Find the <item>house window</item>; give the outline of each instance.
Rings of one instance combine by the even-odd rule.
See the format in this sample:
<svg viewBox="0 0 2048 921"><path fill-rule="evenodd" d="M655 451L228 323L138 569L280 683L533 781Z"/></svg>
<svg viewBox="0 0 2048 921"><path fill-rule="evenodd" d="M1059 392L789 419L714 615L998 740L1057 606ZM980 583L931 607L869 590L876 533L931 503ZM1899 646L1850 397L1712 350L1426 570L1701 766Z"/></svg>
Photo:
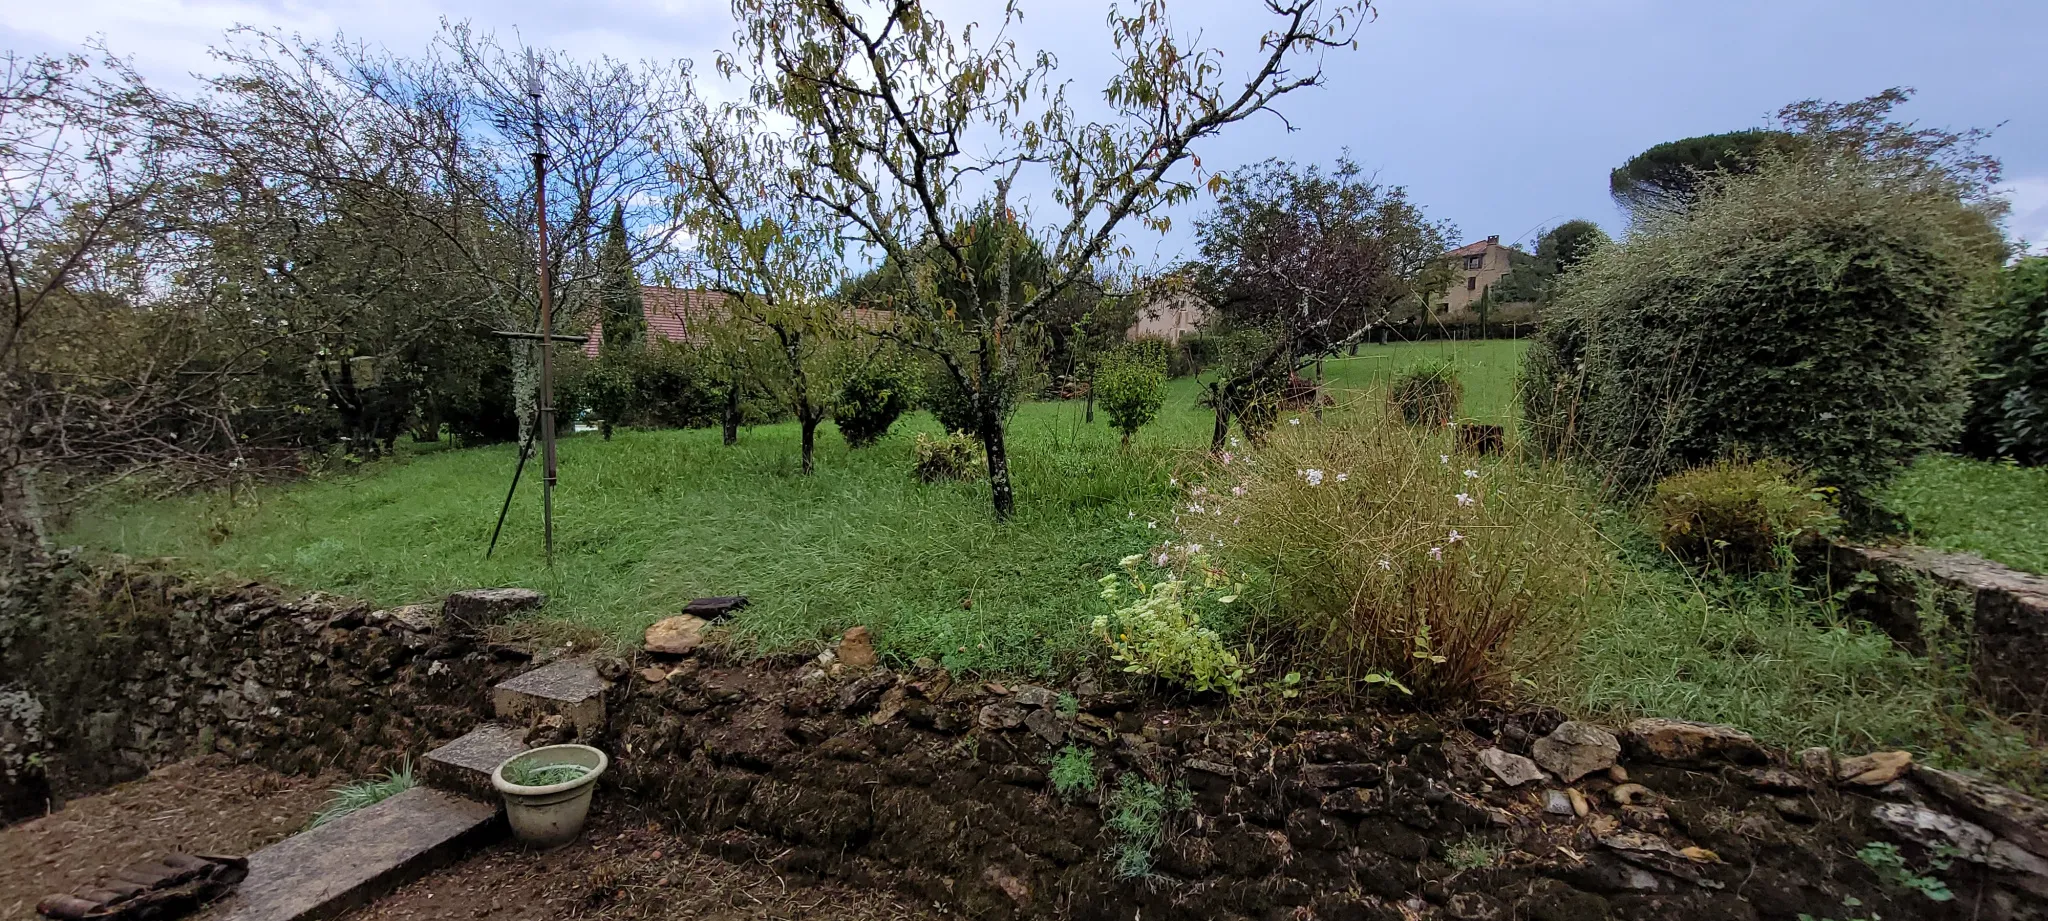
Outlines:
<svg viewBox="0 0 2048 921"><path fill-rule="evenodd" d="M1476 290L1476 277L1467 277L1467 290L1470 291Z"/></svg>
<svg viewBox="0 0 2048 921"><path fill-rule="evenodd" d="M1470 255L1465 257L1465 268L1468 270L1476 270L1482 268L1484 255L1481 254L1477 255Z"/></svg>

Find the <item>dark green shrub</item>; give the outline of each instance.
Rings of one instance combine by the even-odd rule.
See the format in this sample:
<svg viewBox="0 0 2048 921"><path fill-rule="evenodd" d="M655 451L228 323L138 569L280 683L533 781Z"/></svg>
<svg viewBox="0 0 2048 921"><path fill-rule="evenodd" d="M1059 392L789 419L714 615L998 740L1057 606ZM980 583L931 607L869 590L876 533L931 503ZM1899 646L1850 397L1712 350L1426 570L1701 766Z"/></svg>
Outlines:
<svg viewBox="0 0 2048 921"><path fill-rule="evenodd" d="M1454 421L1462 401L1463 387L1453 366L1448 361L1428 361L1412 367L1394 379L1389 386L1389 404L1409 424L1441 426Z"/></svg>
<svg viewBox="0 0 2048 921"><path fill-rule="evenodd" d="M871 446L885 436L895 421L915 404L915 386L902 364L891 356L880 354L851 371L844 380L834 402L833 417L848 445L855 448Z"/></svg>
<svg viewBox="0 0 2048 921"><path fill-rule="evenodd" d="M628 423L630 415L637 411L641 403L638 378L643 362L636 360L640 353L622 350L606 353L581 377L579 391L584 405L597 420L603 438L609 441L616 426Z"/></svg>
<svg viewBox="0 0 2048 921"><path fill-rule="evenodd" d="M1946 189L1900 181L1854 159L1780 162L1749 176L1723 177L1687 212L1641 225L1623 242L1598 248L1568 276L1545 318L1550 331L1524 386L1525 405L1539 442L1569 419L1571 448L1599 467L1607 482L1625 492L1641 492L1673 472L1739 453L1778 458L1840 490L1844 507L1868 523L1866 496L1918 454L1955 436L1963 410L1969 323L1984 300L2001 243L1988 223ZM1572 361L1575 337L1583 334L1583 351Z"/></svg>
<svg viewBox="0 0 2048 921"><path fill-rule="evenodd" d="M1656 485L1651 505L1662 546L1681 559L1715 571L1748 573L1777 568L1792 540L1803 532L1830 533L1838 523L1827 488L1819 487L1779 461L1722 461L1669 476Z"/></svg>
<svg viewBox="0 0 2048 921"><path fill-rule="evenodd" d="M930 483L946 480L971 480L979 476L983 464L975 438L958 432L935 438L919 432L913 446L914 473L921 482Z"/></svg>
<svg viewBox="0 0 2048 921"><path fill-rule="evenodd" d="M1983 458L2010 457L2024 465L2048 465L2048 257L2029 257L2007 268L2002 278L2001 295L1978 333L1978 371L1962 445L1966 452Z"/></svg>
<svg viewBox="0 0 2048 921"><path fill-rule="evenodd" d="M924 405L948 432L977 432L978 428L972 407L966 395L944 367L934 362L928 366L923 391ZM1006 418L1015 413L1018 387L1013 379L990 389L989 393L998 401L999 415Z"/></svg>
<svg viewBox="0 0 2048 921"><path fill-rule="evenodd" d="M1123 446L1127 448L1135 431L1155 420L1164 402L1165 373L1163 349L1129 349L1110 356L1096 373L1094 385L1097 404L1107 413L1114 428L1121 432Z"/></svg>

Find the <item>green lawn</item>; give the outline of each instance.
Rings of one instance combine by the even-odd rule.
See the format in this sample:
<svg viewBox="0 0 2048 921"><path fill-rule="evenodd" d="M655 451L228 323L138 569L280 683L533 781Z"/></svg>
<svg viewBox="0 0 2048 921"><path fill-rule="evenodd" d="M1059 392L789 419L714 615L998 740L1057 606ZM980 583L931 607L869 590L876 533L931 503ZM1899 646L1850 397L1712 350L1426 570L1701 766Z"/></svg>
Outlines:
<svg viewBox="0 0 2048 921"><path fill-rule="evenodd" d="M483 553L516 456L512 445L428 452L260 494L232 509L218 495L133 503L77 520L70 538L92 547L141 555L183 556L185 563L400 605L472 586L522 585L550 594L549 615L626 639L700 594L748 594L754 603L737 624L765 648L803 648L857 623L871 626L887 656L941 658L954 667L1043 673L1084 646L1086 623L1100 604L1095 581L1120 558L1166 536L1150 525L1171 505L1173 470L1205 446L1211 423L1195 381L1174 381L1160 421L1140 432L1133 452L1121 454L1103 416L1086 425L1080 403L1026 403L1014 421L1012 451L1019 512L1007 527L992 523L985 484L918 485L909 474L912 432L937 430L927 415L915 414L877 447L850 451L828 423L821 432L817 475L800 475L794 424L758 426L727 450L714 431L627 431L606 442L587 432L561 442L555 569L542 565L537 483L530 468L495 557ZM1373 348L1326 366L1334 388L1364 408L1375 404L1374 383L1424 357L1451 356L1470 368L1469 411L1491 419L1508 415L1520 342L1407 344Z"/></svg>
<svg viewBox="0 0 2048 921"><path fill-rule="evenodd" d="M1920 461L1899 477L1884 496L1886 503L1905 516L1917 542L1942 549L1974 553L2019 569L2048 575L2048 467L2033 468L1947 456L1931 456Z"/></svg>
<svg viewBox="0 0 2048 921"><path fill-rule="evenodd" d="M1160 418L1123 454L1103 418L1085 424L1080 403L1025 403L1013 422L1012 453L1019 508L1011 524L994 525L982 483L919 486L909 474L912 434L937 428L920 412L872 449L848 450L829 423L821 432L817 474L799 474L794 425L758 426L728 450L713 431L626 431L608 443L589 433L562 442L556 568L542 565L535 480L528 476L495 558L483 554L515 456L511 445L422 452L270 491L230 509L218 495L129 503L74 521L71 539L101 550L184 557L189 568L230 571L399 605L471 586L526 585L550 594L546 616L628 639L693 596L742 593L754 602L734 623L762 649L810 649L852 624L868 624L892 662L929 656L957 669L1032 674L1057 672L1093 648L1085 625L1103 610L1096 581L1121 557L1167 538L1178 473L1198 463L1212 426L1195 380L1176 380ZM1616 716L1645 712L1739 724L1780 745L1819 743L1854 750L1897 744L2008 774L2031 757L2023 739L1973 710L1957 676L1938 672L1861 625L1835 622L1823 605L1757 584L1700 585L1661 560L1625 512L1613 512L1618 545L1615 597L1588 600L1598 610L1577 657L1542 694L1579 712ZM1980 525L1981 552L2039 568L2044 541L2019 536L2042 515L2043 473L1933 459L1909 473L1894 496L1928 534L1971 535L1965 524L2019 508L2011 534ZM1433 357L1453 360L1465 385L1467 417L1507 423L1522 342L1490 341L1377 346L1323 366L1343 413L1381 413L1381 385L1405 367Z"/></svg>

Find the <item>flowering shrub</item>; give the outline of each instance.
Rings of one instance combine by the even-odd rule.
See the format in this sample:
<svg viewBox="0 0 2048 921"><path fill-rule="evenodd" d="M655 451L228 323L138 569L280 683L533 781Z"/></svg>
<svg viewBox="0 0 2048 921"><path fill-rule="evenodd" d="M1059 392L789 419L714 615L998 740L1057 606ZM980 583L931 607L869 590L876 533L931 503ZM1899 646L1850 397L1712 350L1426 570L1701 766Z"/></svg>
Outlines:
<svg viewBox="0 0 2048 921"><path fill-rule="evenodd" d="M978 475L982 463L975 441L971 436L957 432L943 437L933 437L925 433L918 433L913 446L914 472L921 482L930 483L942 480L971 480Z"/></svg>
<svg viewBox="0 0 2048 921"><path fill-rule="evenodd" d="M1574 642L1590 597L1602 590L1608 556L1579 491L1560 469L1457 457L1455 425L1415 429L1384 418L1350 418L1339 424L1279 426L1269 444L1247 456L1234 456L1182 511L1178 527L1254 583L1252 629L1261 649L1320 679L1411 689L1419 698L1468 700L1497 694Z"/></svg>
<svg viewBox="0 0 2048 921"><path fill-rule="evenodd" d="M1230 650L1216 631L1202 625L1196 607L1210 603L1227 604L1236 601L1236 590L1229 587L1226 579L1196 548L1185 548L1178 554L1164 549L1151 561L1163 568L1177 563L1200 574L1200 581L1192 585L1171 569L1165 569L1158 581L1148 583L1140 574L1146 555L1132 555L1121 560L1124 575L1110 574L1101 578L1102 598L1117 606L1111 615L1095 617L1092 628L1127 673L1153 676L1198 691L1220 691L1233 695L1239 693L1246 671L1235 652Z"/></svg>
<svg viewBox="0 0 2048 921"><path fill-rule="evenodd" d="M1792 539L1804 531L1830 532L1839 523L1830 501L1832 490L1818 487L1783 463L1770 461L1723 461L1670 476L1657 484L1652 505L1663 547L1682 559L1719 571L1752 572L1780 567Z"/></svg>

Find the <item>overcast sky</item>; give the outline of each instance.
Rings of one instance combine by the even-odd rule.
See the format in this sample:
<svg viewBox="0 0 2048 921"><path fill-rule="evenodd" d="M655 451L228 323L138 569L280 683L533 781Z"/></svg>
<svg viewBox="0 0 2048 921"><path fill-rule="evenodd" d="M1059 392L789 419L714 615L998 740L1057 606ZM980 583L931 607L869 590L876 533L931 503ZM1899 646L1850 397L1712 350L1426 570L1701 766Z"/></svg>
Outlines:
<svg viewBox="0 0 2048 921"><path fill-rule="evenodd" d="M1606 193L1606 172L1635 152L1663 140L1759 125L1784 103L1811 97L1847 101L1900 85L1920 90L1904 113L1924 123L1953 129L1997 126L1988 150L2005 161L2014 237L2048 241L2048 69L2041 66L2040 42L2048 33L2048 3L2041 0L1685 0L1456 0L1387 0L1360 33L1360 49L1329 55L1326 86L1287 97L1280 105L1295 132L1269 116L1238 126L1200 152L1207 166L1225 168L1271 155L1326 163L1344 150L1386 182L1406 185L1433 215L1453 220L1467 241L1494 234L1513 242L1567 218L1588 217L1616 232L1621 221ZM18 51L69 50L96 33L156 79L175 84L210 67L206 48L233 24L277 27L315 37L341 33L404 53L422 48L445 16L583 55L708 61L711 50L729 46L732 29L726 0L615 0L587 4L508 0L375 0L314 3L268 0L7 0L0 14L0 44ZM1105 0L1019 0L1027 19L1013 34L1025 46L1053 50L1078 92L1100 87L1108 45L1102 27ZM1243 67L1267 19L1256 0L1171 0L1175 21L1231 51L1227 61ZM1000 3L932 0L946 21L995 23ZM1189 246L1184 229L1146 247L1169 259Z"/></svg>

